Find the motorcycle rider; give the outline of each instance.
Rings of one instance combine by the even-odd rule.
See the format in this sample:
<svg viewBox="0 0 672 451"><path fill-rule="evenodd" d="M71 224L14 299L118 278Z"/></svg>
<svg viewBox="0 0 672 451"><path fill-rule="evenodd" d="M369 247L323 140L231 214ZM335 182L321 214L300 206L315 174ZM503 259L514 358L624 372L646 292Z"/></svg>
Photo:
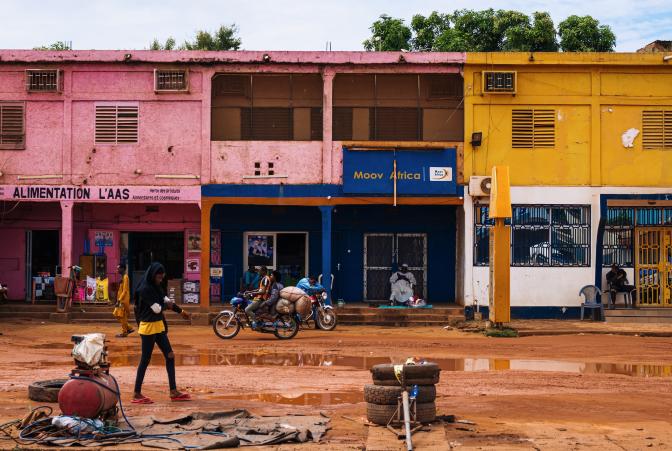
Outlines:
<svg viewBox="0 0 672 451"><path fill-rule="evenodd" d="M297 287L303 291L310 296L315 295L322 293L326 289L322 285L317 282L317 278L313 276L308 276L310 277L303 278L297 283Z"/></svg>
<svg viewBox="0 0 672 451"><path fill-rule="evenodd" d="M272 283L271 279L268 275L268 270L266 266L261 266L259 269L260 280L258 289L253 292L254 296L252 303L244 309L246 313L252 321L251 326L253 330L257 328L256 316L255 313L256 311L264 301L268 300L270 295Z"/></svg>
<svg viewBox="0 0 672 451"><path fill-rule="evenodd" d="M260 305L257 311L260 313L263 312L268 313L272 316L275 316L275 306L280 297L280 291L285 287L282 283L282 274L276 270L271 273L271 284L272 282L269 298Z"/></svg>

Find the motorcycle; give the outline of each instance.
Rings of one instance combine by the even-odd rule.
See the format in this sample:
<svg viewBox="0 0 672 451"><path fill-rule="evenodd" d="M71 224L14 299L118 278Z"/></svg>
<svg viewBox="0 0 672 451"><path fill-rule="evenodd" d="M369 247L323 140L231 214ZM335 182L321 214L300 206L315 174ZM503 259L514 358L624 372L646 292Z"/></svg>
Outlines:
<svg viewBox="0 0 672 451"><path fill-rule="evenodd" d="M234 338L242 329L249 327L256 332L273 334L279 339L292 339L298 332L300 319L299 315L294 314L288 315L278 314L272 319L266 318L268 315L257 314L257 328L252 329L252 321L245 311L245 308L252 303L252 293L244 293L231 299L232 310L223 310L213 319L213 331L219 338L226 339Z"/></svg>
<svg viewBox="0 0 672 451"><path fill-rule="evenodd" d="M333 307L329 304L327 304L328 296L327 291L322 291L322 292L309 295L311 302L311 311L305 318L301 318L302 323L309 325L309 321L314 321L314 328L329 331L335 329L337 322L337 317Z"/></svg>

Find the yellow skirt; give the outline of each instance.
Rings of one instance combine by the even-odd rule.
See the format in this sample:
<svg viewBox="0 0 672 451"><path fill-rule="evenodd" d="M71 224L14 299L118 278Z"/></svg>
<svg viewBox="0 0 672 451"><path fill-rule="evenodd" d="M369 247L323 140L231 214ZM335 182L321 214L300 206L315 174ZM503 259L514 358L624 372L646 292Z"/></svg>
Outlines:
<svg viewBox="0 0 672 451"><path fill-rule="evenodd" d="M152 335L161 333L165 331L164 321L145 322L141 321L139 326L138 333L140 335Z"/></svg>

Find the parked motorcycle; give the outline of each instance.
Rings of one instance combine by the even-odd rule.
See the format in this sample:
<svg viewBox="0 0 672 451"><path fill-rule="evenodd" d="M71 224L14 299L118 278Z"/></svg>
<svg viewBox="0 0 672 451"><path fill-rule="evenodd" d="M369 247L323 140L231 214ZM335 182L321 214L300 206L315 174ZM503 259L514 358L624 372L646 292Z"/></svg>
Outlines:
<svg viewBox="0 0 672 451"><path fill-rule="evenodd" d="M216 335L223 339L229 339L233 338L244 328L251 327L252 321L245 311L246 307L252 303L252 293L243 293L242 296L237 296L231 299L232 310L223 310L217 315L213 321L213 329ZM288 315L277 314L273 319L265 318L261 314L257 314L257 328L252 330L261 333L270 333L275 335L279 339L292 339L298 332L300 319L299 315L294 314Z"/></svg>
<svg viewBox="0 0 672 451"><path fill-rule="evenodd" d="M311 303L311 311L305 318L301 318L302 322L309 325L309 321L313 321L315 329L320 329L328 331L335 329L337 322L337 316L331 304L327 304L328 299L328 295L326 291L310 295Z"/></svg>

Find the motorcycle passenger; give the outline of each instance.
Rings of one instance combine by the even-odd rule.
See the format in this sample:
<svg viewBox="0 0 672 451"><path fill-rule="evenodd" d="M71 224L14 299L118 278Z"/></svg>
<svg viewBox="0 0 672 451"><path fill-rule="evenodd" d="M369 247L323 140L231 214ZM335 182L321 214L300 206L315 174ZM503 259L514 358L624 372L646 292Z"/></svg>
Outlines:
<svg viewBox="0 0 672 451"><path fill-rule="evenodd" d="M321 293L326 290L322 285L318 283L316 278L312 276L301 279L296 286L310 296L316 295Z"/></svg>
<svg viewBox="0 0 672 451"><path fill-rule="evenodd" d="M252 321L251 325L252 329L257 329L256 317L255 313L261 304L269 298L272 284L271 279L268 275L268 270L266 266L261 266L259 269L260 280L258 289L253 292L254 297L251 304L244 310Z"/></svg>
<svg viewBox="0 0 672 451"><path fill-rule="evenodd" d="M285 287L282 283L282 276L280 272L276 270L271 273L271 284L272 282L269 298L260 305L258 311L263 311L275 316L275 306L280 297L280 291Z"/></svg>

